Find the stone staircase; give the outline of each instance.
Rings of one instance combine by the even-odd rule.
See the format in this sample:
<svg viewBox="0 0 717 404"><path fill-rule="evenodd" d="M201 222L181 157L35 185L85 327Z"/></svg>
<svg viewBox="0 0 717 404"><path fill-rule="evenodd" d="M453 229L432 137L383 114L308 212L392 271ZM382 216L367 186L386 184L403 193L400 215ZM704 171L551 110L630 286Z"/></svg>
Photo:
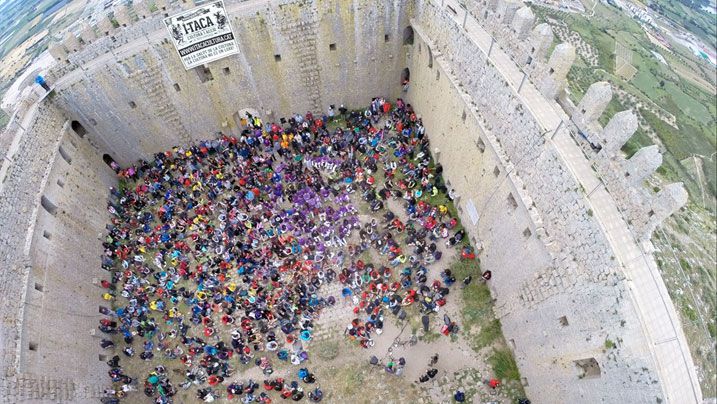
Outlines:
<svg viewBox="0 0 717 404"><path fill-rule="evenodd" d="M31 400L36 401L36 400L55 403L60 402L97 402L99 398L104 395L104 391L108 386L98 384L88 385L84 385L78 384L68 379L55 379L44 376L40 376L27 374L21 374L16 376L4 378L0 378L0 402L5 403L13 403Z"/></svg>
<svg viewBox="0 0 717 404"><path fill-rule="evenodd" d="M318 60L317 43L317 30L318 22L314 17L309 21L295 21L281 24L280 28L283 35L288 41L292 52L298 64L299 76L299 81L306 89L306 96L312 111L321 111L321 95L318 86L320 73Z"/></svg>
<svg viewBox="0 0 717 404"><path fill-rule="evenodd" d="M149 65L144 69L137 69L130 74L129 79L145 90L149 101L152 105L156 106L157 119L165 123L172 133L176 133L180 138L182 144L188 144L192 141L188 131L184 126L176 109L170 99L162 82L162 74L159 67L155 65Z"/></svg>
<svg viewBox="0 0 717 404"><path fill-rule="evenodd" d="M343 334L345 328L355 316L352 310L354 306L350 301L345 301L341 296L341 291L343 286L339 281L335 281L330 284L321 286L319 294L324 297L333 296L336 300L336 305L329 307L323 309L319 318L316 322L316 329L314 335L313 341L317 342L332 339Z"/></svg>

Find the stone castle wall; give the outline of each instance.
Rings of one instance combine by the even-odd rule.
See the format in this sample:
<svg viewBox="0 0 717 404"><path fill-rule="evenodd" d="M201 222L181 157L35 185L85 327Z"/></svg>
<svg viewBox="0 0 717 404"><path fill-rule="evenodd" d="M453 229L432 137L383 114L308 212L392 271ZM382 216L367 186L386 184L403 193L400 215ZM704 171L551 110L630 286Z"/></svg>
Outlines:
<svg viewBox="0 0 717 404"><path fill-rule="evenodd" d="M401 68L405 67L402 36L412 6L410 2L374 1L361 0L348 6L340 1L249 2L229 3L227 7L240 50L239 54L187 71L182 65L164 27L151 22L163 18L163 13L142 22L141 35L134 31L134 26L113 30L110 35L116 40L104 37L69 55L70 64L59 65L60 69L74 69L57 80L58 95L64 107L90 131L90 137L120 163L126 165L178 144L214 136L217 131L237 132L240 111L251 109L270 119L310 111L326 111L331 104L357 108L367 104L374 95L394 95L399 88Z"/></svg>
<svg viewBox="0 0 717 404"><path fill-rule="evenodd" d="M109 218L106 208L109 187L118 183L102 156L107 152L121 164L130 164L176 145L214 136L217 131L236 134L240 111L250 109L269 119L310 111L326 111L330 104L362 107L374 96L398 91L405 57L402 37L412 3L359 1L348 7L341 1L226 2L241 49L240 54L208 65L208 70L184 70L157 17L140 21L113 30L106 37L96 28L97 39L81 44L65 41L76 46L46 77L56 91L49 97L37 85L16 106L20 111L0 138L4 157L0 172L0 288L2 295L0 334L0 402L96 402L108 383L104 353L99 346L99 306L104 304L97 281L107 277L101 266L102 243Z"/></svg>
<svg viewBox="0 0 717 404"><path fill-rule="evenodd" d="M447 181L460 195L457 206L473 242L481 246L481 265L495 274L490 284L507 341L516 356L529 396L537 402L630 402L679 401L673 379L665 376L667 348L684 343L684 335L654 329L636 303L635 292L648 290L628 272L641 257L623 261L606 226L628 227L623 223L601 223L601 211L593 212L592 190L585 190L552 138L566 138L567 124L551 130L521 92L522 83L499 69L494 56L464 29L468 15L453 0L379 1L264 1L226 2L241 53L186 72L159 21L179 8L160 9L142 20L138 13L118 14L127 27L94 27L96 37L81 44L69 38L48 80L55 88L55 96L37 102L38 92L0 139L8 148L0 170L0 265L0 290L9 303L1 307L0 402L89 402L101 392L97 375L105 373L95 335L100 291L92 282L102 277L99 259L106 209L107 188L117 183L101 157L106 152L123 166L180 144L212 136L218 131L236 134L240 112L250 109L271 120L294 113L326 111L329 104L363 107L375 95L406 97L422 116L434 149L434 157L443 164ZM505 47L510 56L535 57L534 66L524 71L550 98L561 85L561 77L545 77L547 66L562 74L572 49L558 45L547 63L546 33L535 29L535 46ZM495 28L505 36L529 32L532 17L508 2L490 2L490 12L511 28ZM634 175L629 180L654 172L655 153L644 152L635 160L609 159ZM400 92L401 69L410 68L411 84L406 94ZM672 205L654 208L657 219L670 214ZM88 131L81 136L69 127L75 121ZM62 368L70 359L85 367ZM663 193L674 197L680 190L668 189ZM552 109L553 99L542 101Z"/></svg>
<svg viewBox="0 0 717 404"><path fill-rule="evenodd" d="M634 309L629 301L610 247L596 220L589 215L586 202L577 190L579 186L561 162L554 147L545 141L534 119L509 88L499 72L489 64L479 48L432 2L426 2L422 17L416 19L414 27L422 39L413 48L410 66L413 81L407 97L421 114L446 176L460 196L459 205L463 223L480 240L482 268L494 271L491 286L504 333L516 355L530 397L539 402L618 402L643 402L663 397L653 362ZM577 363L593 358L599 363L601 376L578 378L582 371ZM606 339L621 342L616 350L604 350ZM476 224L471 218L468 205L474 206L479 218Z"/></svg>
<svg viewBox="0 0 717 404"><path fill-rule="evenodd" d="M497 40L454 0L424 0L413 23L422 41L413 49L410 67L413 81L407 96L423 116L429 135L452 186L458 191L463 221L484 247L482 266L493 271L492 288L505 335L516 355L530 396L540 402L645 402L664 400L671 402L701 402L699 387L683 334L656 267L642 234L630 219L634 213L625 210L626 183L638 191L642 180L660 165L656 150L645 150L626 162L619 149L633 132L630 112L617 113L599 134L602 150L594 157L582 154L571 132L580 121L574 113L571 120L554 100L574 55L569 46L558 45L545 66L547 55L535 55L533 71L516 64L516 47L505 46L528 32L546 39L541 26L533 27L530 11L504 0L491 3L495 15L506 14L499 22L509 27L492 30L502 34ZM648 202L650 223L653 227L685 202L681 184L670 184ZM599 116L606 101L600 96L588 97L576 108L578 114Z"/></svg>
<svg viewBox="0 0 717 404"><path fill-rule="evenodd" d="M107 383L98 377L106 372L96 335L99 316L100 290L93 282L105 273L100 268L101 236L109 217L105 208L109 186L117 184L113 173L105 164L95 148L73 131L61 110L49 99L44 99L32 113L25 131L17 131L13 137L18 146L12 160L3 163L3 185L0 191L0 223L2 243L0 247L0 292L3 296L0 344L2 351L0 362L0 402L18 402L32 400L39 402L96 402Z"/></svg>
<svg viewBox="0 0 717 404"><path fill-rule="evenodd" d="M567 86L566 76L575 58L575 48L569 43L556 44L551 55L547 54L555 38L549 24L544 23L533 26L536 19L530 7L514 0L472 0L465 2L465 11L477 20L491 35L496 45L504 51L527 78L538 84L542 93L550 100L558 99L565 113L564 122L588 159L592 160L594 169L618 206L633 235L641 241L648 241L656 227L667 217L686 203L688 195L681 185L673 184L665 187L664 191L657 193L643 183L645 178L653 174L662 162L661 153L643 151L638 159L626 159L620 149L632 136L637 128L637 119L632 111L623 111L613 116L613 124L603 128L598 122L612 97L611 85L605 82L595 83L576 107L563 92Z"/></svg>

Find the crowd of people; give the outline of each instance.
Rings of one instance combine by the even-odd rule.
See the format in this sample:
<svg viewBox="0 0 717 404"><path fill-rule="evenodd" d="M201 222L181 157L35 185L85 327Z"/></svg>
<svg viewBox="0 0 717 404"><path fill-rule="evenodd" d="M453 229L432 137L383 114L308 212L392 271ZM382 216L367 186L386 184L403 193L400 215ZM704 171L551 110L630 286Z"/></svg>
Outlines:
<svg viewBox="0 0 717 404"><path fill-rule="evenodd" d="M441 260L444 248L460 246L463 259L475 259L475 253L461 242L466 235L446 205L433 205L426 200L441 193L449 194L441 178L441 167L432 165L424 126L411 107L399 98L394 105L378 97L363 111L351 112L342 107L337 117L333 105L326 116L298 115L268 124L248 114L241 136L225 136L170 150L125 169L116 168L123 187L112 189L108 209L112 216L102 264L112 276L102 282L104 300L112 302L113 310L106 310L98 328L109 336L101 341L102 348L117 348L126 358L116 355L108 362L115 387L106 402L114 402L136 389L160 403L170 403L179 390L196 386L198 399L208 402L221 398L268 403L274 398L321 401L324 392L312 386L316 377L302 367L295 381L273 378L272 360L287 361L298 367L308 359L307 343L313 339L316 320L323 310L343 298L353 302L355 316L345 334L362 347L370 347L384 325L384 314L405 318L405 305L419 305L425 324L445 303L455 277L445 270L439 279L430 279L427 266ZM266 379L263 383L237 380L237 363L259 366ZM146 361L144 375L126 375L121 361ZM371 248L385 259L385 265L367 262L360 256ZM342 297L326 295L321 286L340 281ZM405 212L391 212L386 203L391 198L401 201ZM359 220L361 205L376 213L372 220ZM183 371L164 369L168 361L180 361ZM457 329L455 322L445 321L446 336ZM402 371L405 361L389 366L390 372Z"/></svg>

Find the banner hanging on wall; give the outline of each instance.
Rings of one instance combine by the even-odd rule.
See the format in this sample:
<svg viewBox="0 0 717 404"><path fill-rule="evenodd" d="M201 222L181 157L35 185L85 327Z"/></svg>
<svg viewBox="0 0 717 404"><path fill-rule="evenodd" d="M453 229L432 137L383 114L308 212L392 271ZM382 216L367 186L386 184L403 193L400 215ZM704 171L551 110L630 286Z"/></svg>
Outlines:
<svg viewBox="0 0 717 404"><path fill-rule="evenodd" d="M216 1L163 19L173 42L184 65L187 70L225 57L234 54L238 53L238 47L224 6L223 1Z"/></svg>

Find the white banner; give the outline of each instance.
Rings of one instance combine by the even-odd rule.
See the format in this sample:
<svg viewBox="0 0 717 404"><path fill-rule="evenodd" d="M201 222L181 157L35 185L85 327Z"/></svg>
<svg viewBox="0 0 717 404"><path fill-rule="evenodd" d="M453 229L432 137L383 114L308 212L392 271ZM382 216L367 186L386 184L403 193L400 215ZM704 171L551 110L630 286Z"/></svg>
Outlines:
<svg viewBox="0 0 717 404"><path fill-rule="evenodd" d="M238 53L238 47L233 34L228 16L224 7L223 1L216 1L163 19L186 70L223 58L229 55Z"/></svg>

